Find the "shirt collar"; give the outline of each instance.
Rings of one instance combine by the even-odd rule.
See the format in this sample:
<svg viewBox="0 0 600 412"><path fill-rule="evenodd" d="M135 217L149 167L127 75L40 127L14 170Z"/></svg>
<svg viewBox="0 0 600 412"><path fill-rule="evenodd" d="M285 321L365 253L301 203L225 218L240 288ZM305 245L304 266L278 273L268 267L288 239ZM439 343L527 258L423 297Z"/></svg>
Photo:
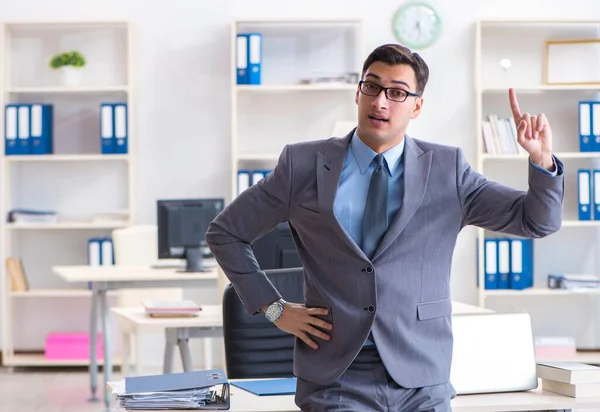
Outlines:
<svg viewBox="0 0 600 412"><path fill-rule="evenodd" d="M355 129L351 142L351 149L354 155L356 161L362 174L365 174L367 170L377 153L363 142L358 135L357 131ZM382 153L388 166L388 173L393 174L401 162L405 144L405 138L403 138L401 142L395 146Z"/></svg>

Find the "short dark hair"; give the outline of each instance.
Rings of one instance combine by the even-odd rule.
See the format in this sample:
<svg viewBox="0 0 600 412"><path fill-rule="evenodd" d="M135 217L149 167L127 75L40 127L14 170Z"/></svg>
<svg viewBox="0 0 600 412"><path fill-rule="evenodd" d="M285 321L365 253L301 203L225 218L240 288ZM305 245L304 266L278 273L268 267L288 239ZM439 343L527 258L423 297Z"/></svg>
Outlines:
<svg viewBox="0 0 600 412"><path fill-rule="evenodd" d="M426 85L428 81L429 73L429 68L420 55L401 45L397 44L386 44L378 47L371 52L364 62L361 77L364 76L369 67L374 63L379 61L390 65L403 64L407 64L411 66L415 73L417 83L416 87L416 91L419 95L423 94Z"/></svg>

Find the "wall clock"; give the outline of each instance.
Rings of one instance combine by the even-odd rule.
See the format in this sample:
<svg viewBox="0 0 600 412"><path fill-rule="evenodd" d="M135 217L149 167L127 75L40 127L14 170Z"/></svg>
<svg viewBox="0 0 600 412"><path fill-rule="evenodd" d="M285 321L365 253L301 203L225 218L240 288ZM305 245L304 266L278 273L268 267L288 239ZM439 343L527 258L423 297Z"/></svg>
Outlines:
<svg viewBox="0 0 600 412"><path fill-rule="evenodd" d="M411 1L401 6L395 13L392 20L392 26L395 36L401 44L410 48L421 49L431 46L439 37L441 30L441 20L439 15L435 9L429 4L422 2L415 2Z"/></svg>

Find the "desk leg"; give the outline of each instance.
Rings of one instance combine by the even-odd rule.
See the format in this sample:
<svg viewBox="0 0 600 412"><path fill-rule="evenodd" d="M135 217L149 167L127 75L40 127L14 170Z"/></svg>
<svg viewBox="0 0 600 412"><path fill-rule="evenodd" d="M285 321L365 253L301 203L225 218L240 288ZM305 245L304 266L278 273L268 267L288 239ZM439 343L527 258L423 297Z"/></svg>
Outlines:
<svg viewBox="0 0 600 412"><path fill-rule="evenodd" d="M209 370L213 368L212 361L212 339L210 338L205 338L204 340L203 338L204 354L204 365L205 369Z"/></svg>
<svg viewBox="0 0 600 412"><path fill-rule="evenodd" d="M91 398L87 401L92 402L96 402L100 400L96 395L98 380L97 344L98 322L97 315L98 317L98 295L96 290L92 290L91 312L90 327L90 363L89 370L90 376Z"/></svg>
<svg viewBox="0 0 600 412"><path fill-rule="evenodd" d="M163 365L163 373L168 374L172 373L173 365L173 357L175 346L177 342L177 329L167 328L165 330L165 345Z"/></svg>
<svg viewBox="0 0 600 412"><path fill-rule="evenodd" d="M191 354L189 346L189 338L186 336L185 338L179 337L178 340L178 344L182 360L182 364L183 366L184 372L189 372L193 371L193 365L191 357Z"/></svg>
<svg viewBox="0 0 600 412"><path fill-rule="evenodd" d="M103 384L105 403L108 410L110 406L111 393L107 386L108 381L111 379L112 367L111 357L112 353L111 348L109 313L107 298L107 291L103 289L99 291L100 306L102 315L103 327L104 365L104 379Z"/></svg>
<svg viewBox="0 0 600 412"><path fill-rule="evenodd" d="M124 327L121 327L120 334L121 334L121 338L123 353L122 366L123 376L126 377L131 376L132 364L131 360L132 354L132 345L131 343L132 339L132 335L131 331L127 331Z"/></svg>

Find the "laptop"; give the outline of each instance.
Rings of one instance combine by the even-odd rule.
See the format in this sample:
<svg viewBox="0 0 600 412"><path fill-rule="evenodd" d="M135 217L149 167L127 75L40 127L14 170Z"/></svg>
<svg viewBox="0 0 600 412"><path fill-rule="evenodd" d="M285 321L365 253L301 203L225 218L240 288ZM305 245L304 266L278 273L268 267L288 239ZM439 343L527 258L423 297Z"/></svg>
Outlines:
<svg viewBox="0 0 600 412"><path fill-rule="evenodd" d="M521 391L534 389L538 386L533 336L530 315L526 313L494 313L460 314L452 315L454 342L450 381L458 395L471 394Z"/></svg>

